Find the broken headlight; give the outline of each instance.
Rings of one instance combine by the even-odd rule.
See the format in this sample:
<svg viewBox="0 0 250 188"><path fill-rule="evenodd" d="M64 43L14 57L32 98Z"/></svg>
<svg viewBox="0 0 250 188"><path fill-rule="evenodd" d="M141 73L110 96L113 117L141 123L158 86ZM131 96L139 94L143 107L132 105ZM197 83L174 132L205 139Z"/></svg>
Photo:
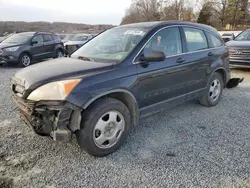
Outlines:
<svg viewBox="0 0 250 188"><path fill-rule="evenodd" d="M72 80L68 80L53 82L43 85L36 89L29 95L28 100L38 101L43 100L64 100L66 97L72 90L81 80L79 79L76 79Z"/></svg>

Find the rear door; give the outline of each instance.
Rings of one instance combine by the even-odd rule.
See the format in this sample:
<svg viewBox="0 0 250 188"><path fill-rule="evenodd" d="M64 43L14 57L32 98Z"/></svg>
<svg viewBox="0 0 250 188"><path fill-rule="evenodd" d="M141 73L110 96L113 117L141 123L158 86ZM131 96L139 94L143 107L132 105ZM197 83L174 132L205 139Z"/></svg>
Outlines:
<svg viewBox="0 0 250 188"><path fill-rule="evenodd" d="M54 41L51 35L47 34L43 34L44 44L45 51L46 55L45 53L46 58L50 58L53 57L55 50L55 46Z"/></svg>
<svg viewBox="0 0 250 188"><path fill-rule="evenodd" d="M196 28L185 26L186 27L182 27L182 30L184 38L186 51L186 61L185 63L187 67L189 78L188 76L187 83L187 98L190 99L194 98L198 96L202 93L203 93L205 88L206 88L208 71L210 70L211 63L213 62L212 58L213 54L210 51L207 38L203 30Z"/></svg>
<svg viewBox="0 0 250 188"><path fill-rule="evenodd" d="M31 47L31 52L34 59L40 59L44 58L45 54L46 54L46 50L44 46L44 43L42 35L38 35L34 36L31 40L31 42L35 42L37 43L33 43Z"/></svg>
<svg viewBox="0 0 250 188"><path fill-rule="evenodd" d="M137 64L138 74L138 81L139 89L138 87L139 104L142 109L143 113L148 113L148 111L157 110L162 110L159 108L165 108L164 106L168 103L170 105L169 101L174 104L177 100L180 104L185 101L186 95L186 87L188 78L187 69L185 65L186 58L183 52L183 48L180 30L178 26L161 29L157 33L148 42L141 52L139 56L135 62ZM144 55L152 51L159 51L163 52L166 56L165 60L161 62L151 62L145 63L138 61L139 57ZM155 107L155 109L151 109Z"/></svg>

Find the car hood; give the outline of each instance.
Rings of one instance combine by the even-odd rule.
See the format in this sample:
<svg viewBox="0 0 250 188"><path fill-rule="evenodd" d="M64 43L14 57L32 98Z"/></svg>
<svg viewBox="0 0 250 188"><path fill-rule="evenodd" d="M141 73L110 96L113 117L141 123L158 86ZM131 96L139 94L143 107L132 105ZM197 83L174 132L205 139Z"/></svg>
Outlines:
<svg viewBox="0 0 250 188"><path fill-rule="evenodd" d="M234 41L230 41L225 44L230 48L230 47L233 48L250 48L250 41L238 41L232 40Z"/></svg>
<svg viewBox="0 0 250 188"><path fill-rule="evenodd" d="M23 44L9 43L0 43L0 49L2 49L8 47L13 47L22 45Z"/></svg>
<svg viewBox="0 0 250 188"><path fill-rule="evenodd" d="M75 45L84 44L88 41L68 41L63 44L65 45Z"/></svg>
<svg viewBox="0 0 250 188"><path fill-rule="evenodd" d="M101 72L108 71L113 68L113 63L101 63L85 61L77 59L71 58L58 58L60 59L51 60L33 65L29 67L23 69L19 71L14 75L13 80L14 80L24 86L26 90L32 90L40 86L50 82L68 79L78 78L82 78L86 76Z"/></svg>
<svg viewBox="0 0 250 188"><path fill-rule="evenodd" d="M0 37L0 42L2 42L5 38L6 37Z"/></svg>

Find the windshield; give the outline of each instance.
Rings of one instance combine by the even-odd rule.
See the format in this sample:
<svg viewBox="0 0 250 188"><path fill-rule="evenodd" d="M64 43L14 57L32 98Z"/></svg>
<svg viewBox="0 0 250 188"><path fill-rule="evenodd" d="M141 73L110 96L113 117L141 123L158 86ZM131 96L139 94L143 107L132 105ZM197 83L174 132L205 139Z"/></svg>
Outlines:
<svg viewBox="0 0 250 188"><path fill-rule="evenodd" d="M70 40L74 38L76 36L74 35L66 35L66 37L62 40Z"/></svg>
<svg viewBox="0 0 250 188"><path fill-rule="evenodd" d="M12 35L3 41L2 43L13 43L18 44L25 43L29 40L30 40L33 35L34 34L26 33L19 33L21 34L16 34Z"/></svg>
<svg viewBox="0 0 250 188"><path fill-rule="evenodd" d="M115 62L120 61L126 57L128 56L128 55L135 47L141 40L144 37L148 30L147 28L113 28L97 36L71 55L71 57L75 58L79 58L83 57L88 58L94 61L103 62Z"/></svg>
<svg viewBox="0 0 250 188"><path fill-rule="evenodd" d="M71 41L84 41L88 39L88 36L87 36L75 35L77 36L73 36L71 39Z"/></svg>
<svg viewBox="0 0 250 188"><path fill-rule="evenodd" d="M245 30L247 31L244 31L238 35L235 39L237 41L249 41L250 39L250 30Z"/></svg>

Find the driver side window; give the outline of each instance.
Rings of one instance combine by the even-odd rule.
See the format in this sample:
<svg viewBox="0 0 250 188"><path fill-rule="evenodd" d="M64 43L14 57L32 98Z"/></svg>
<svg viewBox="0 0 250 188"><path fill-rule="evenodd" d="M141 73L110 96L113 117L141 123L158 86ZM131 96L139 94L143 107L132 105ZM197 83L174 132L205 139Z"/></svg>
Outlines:
<svg viewBox="0 0 250 188"><path fill-rule="evenodd" d="M144 49L144 55L145 55L150 52L155 51L159 51L164 52L165 55L168 56L174 55L182 53L182 45L181 40L180 31L178 27L173 27L171 28L167 28L160 31L154 35L152 39L148 42Z"/></svg>
<svg viewBox="0 0 250 188"><path fill-rule="evenodd" d="M34 37L33 36L32 42L37 42L39 45L39 43L43 43L43 39L42 35L38 35Z"/></svg>

